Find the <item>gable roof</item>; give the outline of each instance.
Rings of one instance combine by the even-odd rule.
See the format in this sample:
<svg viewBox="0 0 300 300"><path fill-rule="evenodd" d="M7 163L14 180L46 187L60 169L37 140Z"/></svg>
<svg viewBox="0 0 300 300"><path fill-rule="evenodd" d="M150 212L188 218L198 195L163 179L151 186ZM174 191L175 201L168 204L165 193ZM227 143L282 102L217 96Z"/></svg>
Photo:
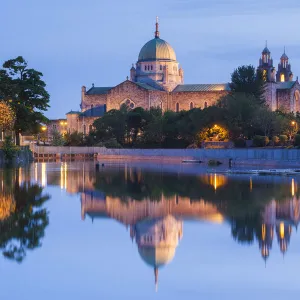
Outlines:
<svg viewBox="0 0 300 300"><path fill-rule="evenodd" d="M160 90L156 88L145 83L135 82L134 82L135 84L145 89L153 91L157 91Z"/></svg>
<svg viewBox="0 0 300 300"><path fill-rule="evenodd" d="M276 89L277 88L278 90L289 89L290 89L295 85L296 81L289 81L285 82L281 82L277 83Z"/></svg>
<svg viewBox="0 0 300 300"><path fill-rule="evenodd" d="M106 94L113 88L111 87L93 87L89 89L86 93L86 95L97 95Z"/></svg>
<svg viewBox="0 0 300 300"><path fill-rule="evenodd" d="M105 105L101 105L101 106L94 107L89 109L85 111L80 114L81 117L102 117L106 111L106 107Z"/></svg>
<svg viewBox="0 0 300 300"><path fill-rule="evenodd" d="M175 92L207 92L226 91L231 91L229 82L224 84L189 84L179 85L172 91Z"/></svg>
<svg viewBox="0 0 300 300"><path fill-rule="evenodd" d="M70 112L66 113L66 115L71 114L80 114L80 112L78 111L73 111L71 110Z"/></svg>

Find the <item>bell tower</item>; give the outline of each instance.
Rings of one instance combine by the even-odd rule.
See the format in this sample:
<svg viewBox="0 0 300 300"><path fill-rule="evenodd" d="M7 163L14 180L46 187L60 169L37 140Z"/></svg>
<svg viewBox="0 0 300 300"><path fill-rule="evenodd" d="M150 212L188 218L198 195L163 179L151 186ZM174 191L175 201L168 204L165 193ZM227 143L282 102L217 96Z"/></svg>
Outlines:
<svg viewBox="0 0 300 300"><path fill-rule="evenodd" d="M271 57L271 53L268 48L267 46L267 42L266 40L266 45L262 52L261 58L259 59L259 63L258 70L261 71L266 82L274 82L275 80L275 69L273 66L273 60Z"/></svg>
<svg viewBox="0 0 300 300"><path fill-rule="evenodd" d="M289 59L285 52L285 46L284 48L284 52L281 57L280 59L280 63L278 65L278 69L276 77L276 81L279 82L293 81L293 74L291 70L291 66L289 63Z"/></svg>

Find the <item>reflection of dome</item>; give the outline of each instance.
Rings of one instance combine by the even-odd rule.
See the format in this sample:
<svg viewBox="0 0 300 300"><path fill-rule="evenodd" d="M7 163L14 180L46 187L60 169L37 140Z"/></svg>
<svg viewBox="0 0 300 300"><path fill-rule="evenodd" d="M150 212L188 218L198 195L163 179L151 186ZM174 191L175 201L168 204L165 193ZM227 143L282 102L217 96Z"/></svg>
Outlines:
<svg viewBox="0 0 300 300"><path fill-rule="evenodd" d="M139 249L139 253L144 262L150 266L155 267L160 267L171 262L175 255L175 247L155 247L157 248L151 247L140 247Z"/></svg>
<svg viewBox="0 0 300 300"><path fill-rule="evenodd" d="M0 199L0 221L2 221L9 217L11 213L13 213L15 210L16 206L15 201L13 201L12 197L8 196L2 196Z"/></svg>
<svg viewBox="0 0 300 300"><path fill-rule="evenodd" d="M170 44L163 40L158 37L156 37L145 44L142 48L139 55L138 61L146 61L161 60L172 61L176 61L176 57L175 52L171 46L170 45Z"/></svg>

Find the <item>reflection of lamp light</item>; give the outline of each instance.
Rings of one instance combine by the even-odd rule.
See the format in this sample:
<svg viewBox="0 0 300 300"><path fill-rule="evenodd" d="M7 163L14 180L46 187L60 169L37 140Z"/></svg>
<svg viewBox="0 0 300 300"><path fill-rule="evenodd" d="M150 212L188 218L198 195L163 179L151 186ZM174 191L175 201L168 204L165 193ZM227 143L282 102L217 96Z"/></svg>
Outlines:
<svg viewBox="0 0 300 300"><path fill-rule="evenodd" d="M280 224L280 238L283 239L285 235L284 230L284 224L282 221Z"/></svg>

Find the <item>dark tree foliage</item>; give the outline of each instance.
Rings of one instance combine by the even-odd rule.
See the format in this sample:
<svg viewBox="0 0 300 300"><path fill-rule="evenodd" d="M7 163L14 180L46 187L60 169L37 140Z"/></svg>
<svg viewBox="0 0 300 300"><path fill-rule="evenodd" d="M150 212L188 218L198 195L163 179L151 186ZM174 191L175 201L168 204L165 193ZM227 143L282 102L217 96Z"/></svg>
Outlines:
<svg viewBox="0 0 300 300"><path fill-rule="evenodd" d="M264 93L265 81L263 76L262 71L256 70L253 66L250 65L246 66L241 66L234 70L231 76L231 89L233 93L243 93L254 96L255 101L260 105L264 105L265 103Z"/></svg>
<svg viewBox="0 0 300 300"><path fill-rule="evenodd" d="M10 195L16 204L15 210L9 217L4 220L0 221L0 249L5 257L18 262L22 262L26 256L27 251L41 246L41 239L44 237L45 229L49 223L48 212L43 206L46 201L50 198L48 195L43 195L43 188L36 184L32 184L29 182L25 182L20 185L17 176L12 185L9 179L7 177L3 179L7 182L6 191L10 189ZM15 174L18 175L18 169Z"/></svg>
<svg viewBox="0 0 300 300"><path fill-rule="evenodd" d="M41 123L46 123L48 119L44 116L43 112L47 110L49 106L49 95L46 89L46 84L42 79L43 75L42 73L33 69L29 68L27 63L23 57L19 56L20 57L6 61L3 65L3 69L0 69L0 97L4 99L12 108L16 115L16 120L14 128L16 134L17 142L19 146L19 133L28 132L37 133Z"/></svg>

